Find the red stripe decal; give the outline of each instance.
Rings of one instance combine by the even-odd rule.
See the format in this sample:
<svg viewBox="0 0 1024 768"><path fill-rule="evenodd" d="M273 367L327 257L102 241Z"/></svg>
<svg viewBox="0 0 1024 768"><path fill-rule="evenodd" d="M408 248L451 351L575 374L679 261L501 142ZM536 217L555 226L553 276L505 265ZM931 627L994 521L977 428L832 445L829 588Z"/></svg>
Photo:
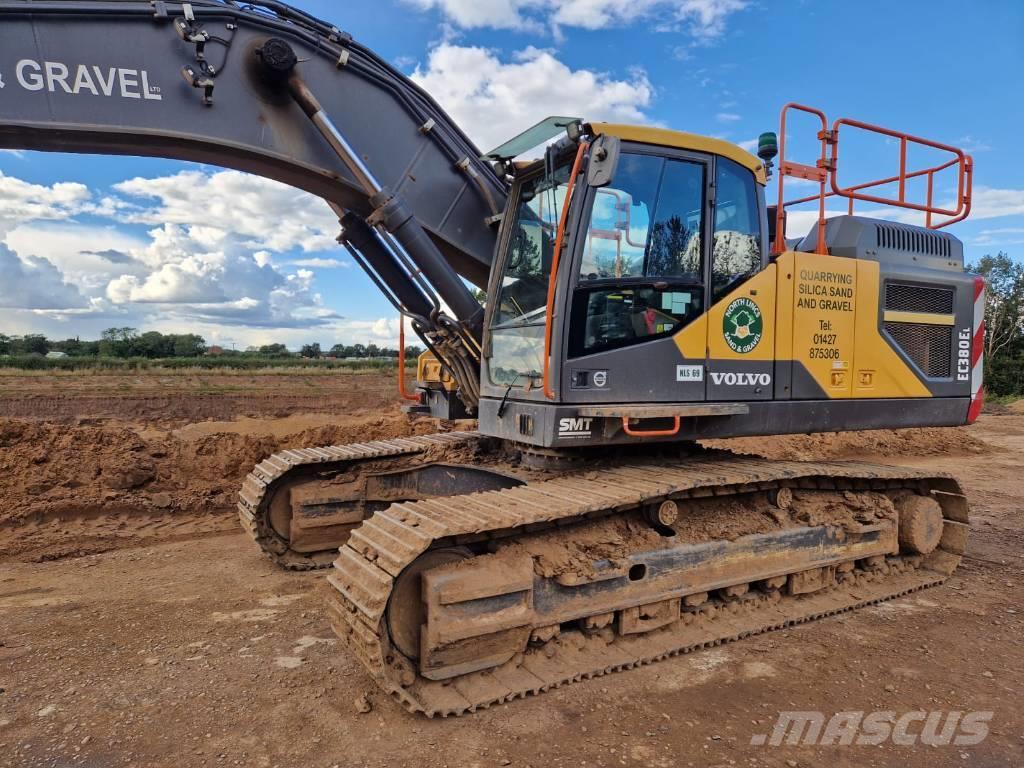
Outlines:
<svg viewBox="0 0 1024 768"><path fill-rule="evenodd" d="M967 423L974 423L977 419L982 409L984 402L984 389L982 388L972 400L968 410Z"/></svg>
<svg viewBox="0 0 1024 768"><path fill-rule="evenodd" d="M985 324L983 320L974 335L972 351L972 367L977 364L981 357L984 349L984 344Z"/></svg>
<svg viewBox="0 0 1024 768"><path fill-rule="evenodd" d="M984 290L985 286L984 278L980 277L975 277L974 286L974 299L976 302L981 295Z"/></svg>

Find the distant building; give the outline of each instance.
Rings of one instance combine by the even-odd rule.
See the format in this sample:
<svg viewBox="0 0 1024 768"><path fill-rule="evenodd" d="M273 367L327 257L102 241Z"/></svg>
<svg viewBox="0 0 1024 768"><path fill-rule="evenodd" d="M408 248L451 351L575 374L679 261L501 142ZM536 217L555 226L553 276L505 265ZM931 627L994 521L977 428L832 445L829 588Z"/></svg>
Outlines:
<svg viewBox="0 0 1024 768"><path fill-rule="evenodd" d="M207 348L205 354L209 356L216 356L224 354L224 350L221 346L214 345Z"/></svg>
<svg viewBox="0 0 1024 768"><path fill-rule="evenodd" d="M58 359L67 357L66 353L59 351L54 350L47 352L46 357L48 359Z"/></svg>

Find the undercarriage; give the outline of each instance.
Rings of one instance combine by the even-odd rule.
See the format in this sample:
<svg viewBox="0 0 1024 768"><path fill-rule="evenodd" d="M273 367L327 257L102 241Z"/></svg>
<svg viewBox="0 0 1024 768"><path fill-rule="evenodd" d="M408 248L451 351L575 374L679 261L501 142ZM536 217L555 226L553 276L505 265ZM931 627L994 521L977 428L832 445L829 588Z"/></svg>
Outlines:
<svg viewBox="0 0 1024 768"><path fill-rule="evenodd" d="M263 547L288 568L318 568L332 562L330 614L334 629L384 689L410 710L431 715L455 715L580 680L860 607L940 583L957 567L967 536L967 503L954 479L909 470L850 462L779 462L676 449L632 455L523 456L474 432L449 434L289 452L268 459L249 476L240 505L241 518Z"/></svg>

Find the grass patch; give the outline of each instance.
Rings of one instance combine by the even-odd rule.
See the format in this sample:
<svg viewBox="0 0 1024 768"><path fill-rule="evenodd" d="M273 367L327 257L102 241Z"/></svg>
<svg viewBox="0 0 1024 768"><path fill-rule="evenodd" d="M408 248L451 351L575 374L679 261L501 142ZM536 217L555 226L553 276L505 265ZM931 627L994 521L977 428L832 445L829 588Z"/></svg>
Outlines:
<svg viewBox="0 0 1024 768"><path fill-rule="evenodd" d="M0 374L20 374L36 372L47 375L56 372L93 374L134 372L152 374L177 375L194 375L206 372L231 373L250 375L323 375L343 373L386 372L397 369L397 360L310 360L255 358L233 356L215 357L151 359L145 358L123 358L71 357L53 359L34 356L0 356ZM415 359L407 361L407 368L415 368Z"/></svg>

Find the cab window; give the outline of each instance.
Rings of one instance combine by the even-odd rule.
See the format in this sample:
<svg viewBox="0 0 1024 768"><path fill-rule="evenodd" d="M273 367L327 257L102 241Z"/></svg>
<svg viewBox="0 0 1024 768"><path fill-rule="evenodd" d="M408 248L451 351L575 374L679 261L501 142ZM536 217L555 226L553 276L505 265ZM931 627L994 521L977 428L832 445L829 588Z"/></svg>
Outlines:
<svg viewBox="0 0 1024 768"><path fill-rule="evenodd" d="M715 224L712 247L712 301L719 299L760 269L762 261L760 230L760 220L754 176L749 170L723 157L717 157L716 177Z"/></svg>
<svg viewBox="0 0 1024 768"><path fill-rule="evenodd" d="M490 374L493 382L499 384L525 383L542 371L547 292L557 226L566 191L570 168L564 161L546 175L542 174L521 183L505 250L505 257L497 302L492 320Z"/></svg>
<svg viewBox="0 0 1024 768"><path fill-rule="evenodd" d="M577 286L573 296L570 341L570 354L577 356L632 344L673 333L703 311L703 212L705 208L705 163L623 152L612 185L594 190L588 226L585 232Z"/></svg>

